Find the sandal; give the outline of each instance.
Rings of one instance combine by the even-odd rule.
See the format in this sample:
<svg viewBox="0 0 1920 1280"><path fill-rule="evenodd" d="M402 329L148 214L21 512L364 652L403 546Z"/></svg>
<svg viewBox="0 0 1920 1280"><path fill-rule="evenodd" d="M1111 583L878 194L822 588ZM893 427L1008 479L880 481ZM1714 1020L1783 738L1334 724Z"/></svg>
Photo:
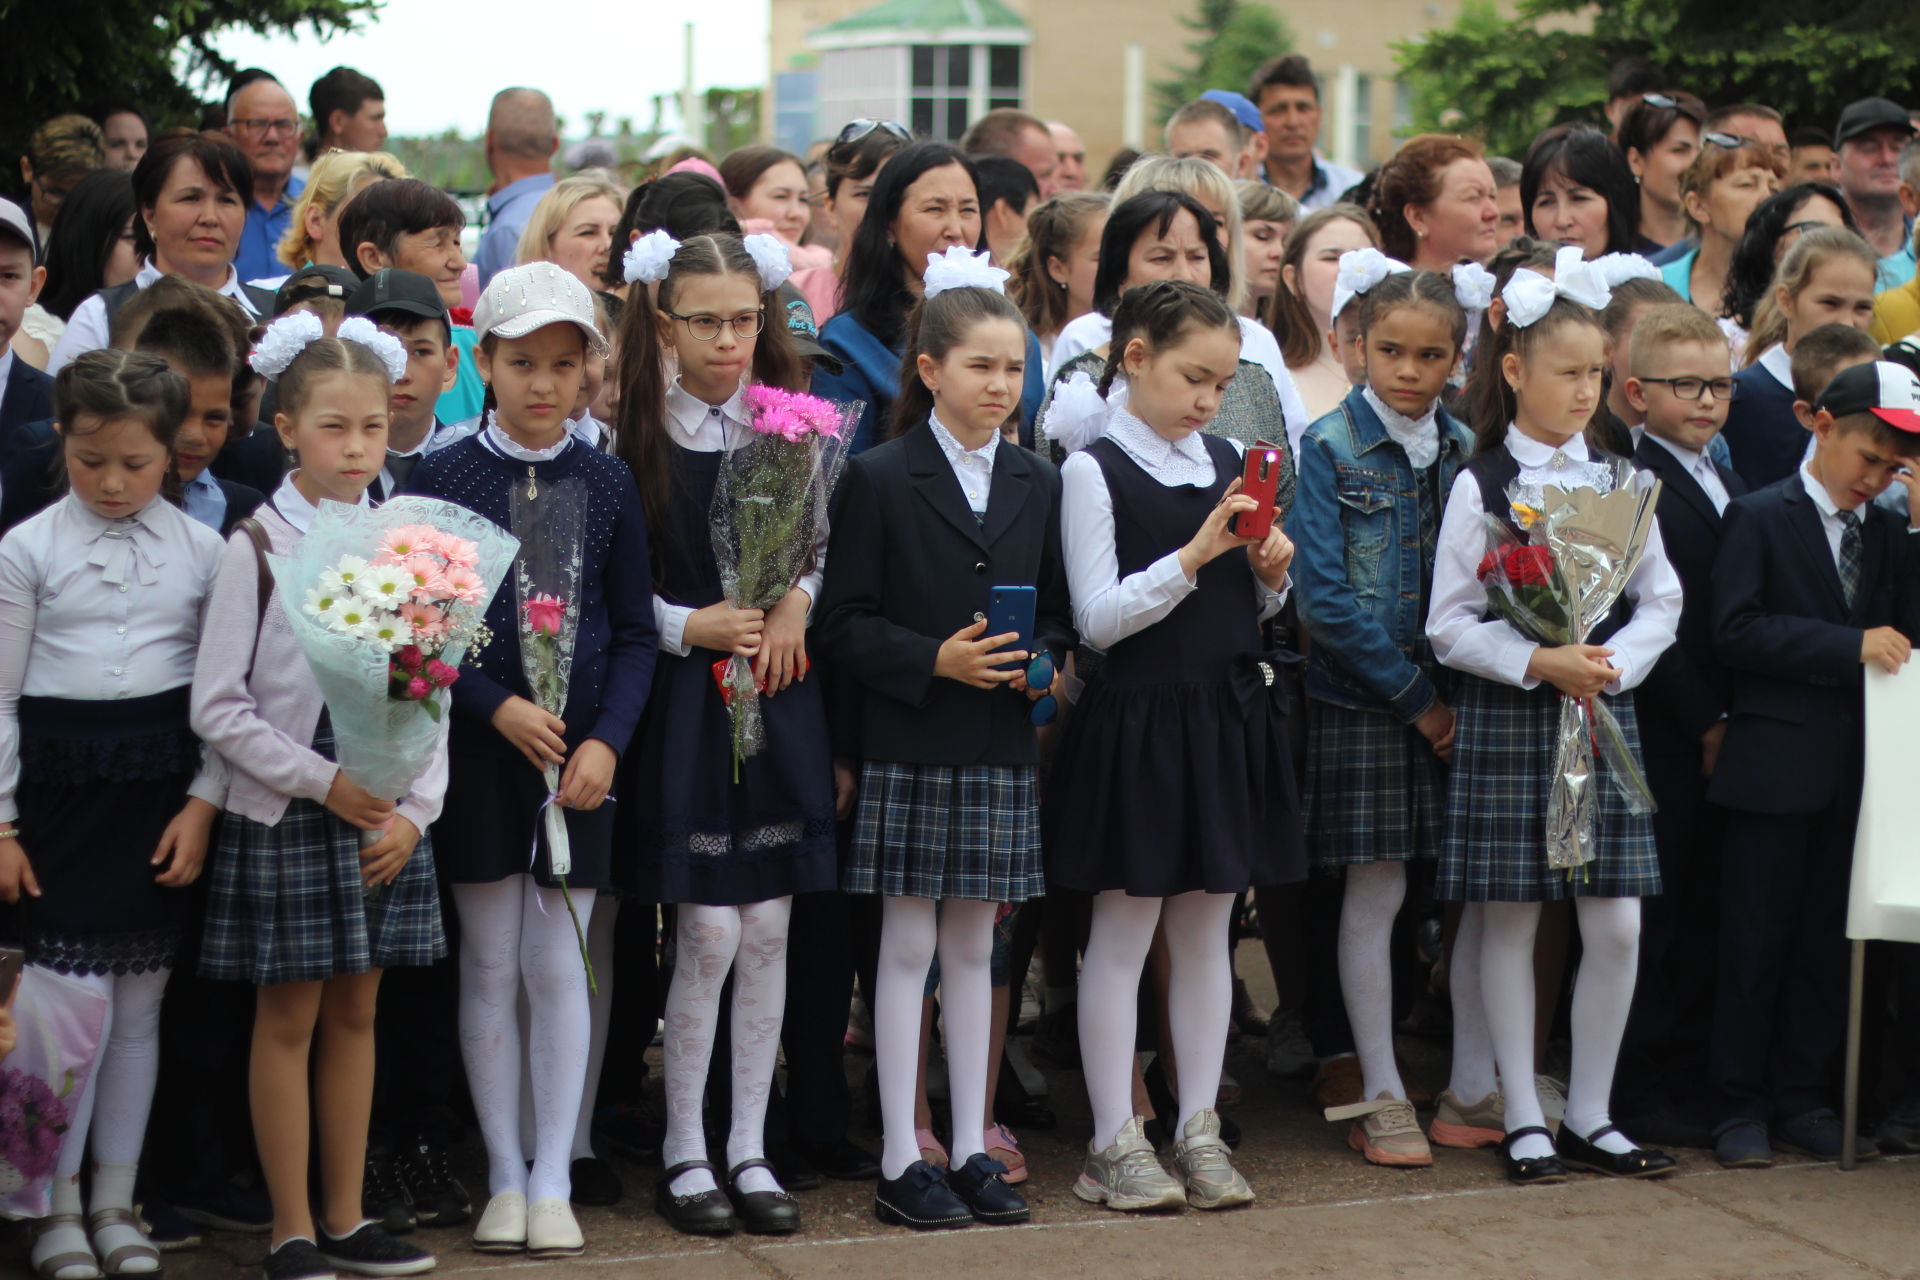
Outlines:
<svg viewBox="0 0 1920 1280"><path fill-rule="evenodd" d="M87 1220L88 1234L93 1243L101 1272L108 1277L132 1275L157 1276L162 1269L161 1252L146 1237L142 1224L129 1208L106 1208L89 1213ZM129 1227L139 1236L138 1240L103 1253L97 1235L107 1227ZM155 1265L147 1270L128 1271L124 1264L131 1259L148 1259Z"/></svg>
<svg viewBox="0 0 1920 1280"><path fill-rule="evenodd" d="M987 1157L1004 1165L1006 1170L1001 1179L1010 1185L1024 1182L1029 1176L1026 1161L1014 1136L1004 1124L997 1124L983 1131L983 1146Z"/></svg>
<svg viewBox="0 0 1920 1280"><path fill-rule="evenodd" d="M90 1273L89 1280L96 1280L101 1274L97 1257L90 1251L75 1250L51 1256L34 1269L40 1280L53 1280L61 1270L71 1267L86 1266ZM54 1214L33 1224L29 1233L34 1243L51 1231L66 1228L84 1229L82 1220L78 1214Z"/></svg>
<svg viewBox="0 0 1920 1280"><path fill-rule="evenodd" d="M915 1128L916 1140L922 1160L936 1168L945 1169L950 1165L950 1157L931 1128Z"/></svg>

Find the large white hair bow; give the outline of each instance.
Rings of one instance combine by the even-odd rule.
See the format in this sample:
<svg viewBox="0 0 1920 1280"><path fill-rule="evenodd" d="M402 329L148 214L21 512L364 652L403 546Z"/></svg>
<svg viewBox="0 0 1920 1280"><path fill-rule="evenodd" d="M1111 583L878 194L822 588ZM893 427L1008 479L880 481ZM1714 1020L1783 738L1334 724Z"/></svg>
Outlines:
<svg viewBox="0 0 1920 1280"><path fill-rule="evenodd" d="M672 259L681 243L664 230L655 229L631 243L623 258L623 275L627 283L657 283L666 277Z"/></svg>
<svg viewBox="0 0 1920 1280"><path fill-rule="evenodd" d="M744 236L743 245L756 264L763 292L771 292L779 288L793 273L789 248L777 236L761 233Z"/></svg>
<svg viewBox="0 0 1920 1280"><path fill-rule="evenodd" d="M1004 284L1011 274L1007 270L992 266L988 253L970 251L961 246L949 246L944 254L929 254L923 278L923 297L930 299L949 289L970 287L986 289L998 293L1004 293Z"/></svg>
<svg viewBox="0 0 1920 1280"><path fill-rule="evenodd" d="M1585 262L1579 246L1564 246L1556 253L1553 279L1525 267L1516 270L1502 292L1509 321L1522 328L1530 326L1546 314L1557 297L1565 297L1596 310L1604 309L1611 300L1611 292L1605 274L1596 262Z"/></svg>
<svg viewBox="0 0 1920 1280"><path fill-rule="evenodd" d="M1660 269L1644 256L1634 253L1609 253L1595 260L1593 265L1601 274L1609 288L1616 288L1627 280L1636 279L1659 280L1663 278Z"/></svg>
<svg viewBox="0 0 1920 1280"><path fill-rule="evenodd" d="M249 366L268 379L278 379L305 349L325 336L323 321L313 312L295 312L275 320L262 335L249 356ZM401 343L391 335L381 331L368 319L356 316L342 320L336 337L367 347L378 357L387 371L389 382L396 382L405 374L407 359Z"/></svg>
<svg viewBox="0 0 1920 1280"><path fill-rule="evenodd" d="M1497 282L1494 275L1479 263L1468 261L1453 266L1451 273L1456 299L1462 308L1469 311L1484 310L1491 304Z"/></svg>
<svg viewBox="0 0 1920 1280"><path fill-rule="evenodd" d="M1106 397L1101 397L1094 379L1083 371L1077 371L1054 389L1041 425L1045 435L1065 453L1072 453L1087 447L1105 435L1114 412L1124 406L1127 400L1127 386L1123 380L1116 380Z"/></svg>
<svg viewBox="0 0 1920 1280"><path fill-rule="evenodd" d="M1338 269L1332 297L1331 318L1337 318L1352 299L1365 294L1389 275L1413 270L1409 265L1389 257L1376 248L1368 247L1342 254L1338 262Z"/></svg>

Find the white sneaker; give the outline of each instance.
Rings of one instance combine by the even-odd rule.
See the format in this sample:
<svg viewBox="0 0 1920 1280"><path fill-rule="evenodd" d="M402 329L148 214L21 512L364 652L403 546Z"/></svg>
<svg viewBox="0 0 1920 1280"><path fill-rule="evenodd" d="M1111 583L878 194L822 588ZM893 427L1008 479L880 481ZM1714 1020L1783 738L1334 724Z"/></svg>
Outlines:
<svg viewBox="0 0 1920 1280"><path fill-rule="evenodd" d="M1286 1079L1304 1079L1313 1076L1318 1068L1319 1062L1305 1033L1299 1014L1294 1011L1275 1011L1270 1020L1266 1044L1266 1069L1271 1075Z"/></svg>
<svg viewBox="0 0 1920 1280"><path fill-rule="evenodd" d="M524 1193L508 1192L492 1196L472 1233L471 1242L475 1250L484 1253L510 1253L524 1251L528 1241L528 1212Z"/></svg>
<svg viewBox="0 0 1920 1280"><path fill-rule="evenodd" d="M1564 1118L1566 1107L1566 1083L1552 1076L1538 1073L1535 1077L1535 1088L1542 1112L1549 1126L1557 1129Z"/></svg>

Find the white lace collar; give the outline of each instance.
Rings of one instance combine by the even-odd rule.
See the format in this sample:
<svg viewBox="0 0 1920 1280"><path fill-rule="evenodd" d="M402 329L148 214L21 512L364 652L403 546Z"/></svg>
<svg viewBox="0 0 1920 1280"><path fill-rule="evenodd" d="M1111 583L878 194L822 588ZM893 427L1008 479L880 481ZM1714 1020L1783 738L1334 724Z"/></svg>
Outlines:
<svg viewBox="0 0 1920 1280"><path fill-rule="evenodd" d="M1429 404L1426 414L1419 418L1408 417L1391 408L1375 393L1370 384L1362 384L1363 398L1379 419L1390 437L1402 447L1414 467L1423 469L1432 465L1438 458L1439 444L1437 425L1438 399Z"/></svg>

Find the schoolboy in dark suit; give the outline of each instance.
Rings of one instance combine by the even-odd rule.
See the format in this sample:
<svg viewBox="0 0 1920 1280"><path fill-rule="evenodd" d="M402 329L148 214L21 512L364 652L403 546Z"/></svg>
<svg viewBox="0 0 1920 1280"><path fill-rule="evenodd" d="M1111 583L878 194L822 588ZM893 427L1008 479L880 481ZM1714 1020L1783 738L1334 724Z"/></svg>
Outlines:
<svg viewBox="0 0 1920 1280"><path fill-rule="evenodd" d="M1708 448L1725 422L1734 387L1726 341L1710 317L1690 304L1671 304L1646 310L1632 330L1625 395L1646 424L1633 461L1664 484L1656 514L1668 555L1686 591L1677 637L1648 676L1640 706L1645 767L1659 807L1653 818L1665 892L1643 900L1638 985L1623 1045L1613 1104L1632 1132L1655 1144L1698 1146L1710 1143L1711 1101L1704 1090L1716 971L1722 814L1706 802L1707 782L1726 731L1728 676L1712 652L1711 577L1728 503L1749 490L1736 471L1715 465Z"/></svg>
<svg viewBox="0 0 1920 1280"><path fill-rule="evenodd" d="M1730 810L1723 872L1719 999L1713 1032L1712 1073L1723 1096L1724 1116L1716 1131L1716 1155L1728 1168L1770 1164L1772 1139L1822 1158L1837 1158L1850 1142L1861 1159L1878 1154L1872 1143L1845 1132L1828 1103L1831 1073L1843 1036L1847 962L1844 926L1862 774L1862 674L1867 662L1898 672L1920 632L1920 549L1899 518L1872 503L1890 484L1916 485L1909 461L1920 454L1920 377L1890 362L1874 362L1836 374L1815 405L1815 454L1793 474L1729 506L1712 580L1715 652L1732 674L1729 726L1707 795Z"/></svg>

